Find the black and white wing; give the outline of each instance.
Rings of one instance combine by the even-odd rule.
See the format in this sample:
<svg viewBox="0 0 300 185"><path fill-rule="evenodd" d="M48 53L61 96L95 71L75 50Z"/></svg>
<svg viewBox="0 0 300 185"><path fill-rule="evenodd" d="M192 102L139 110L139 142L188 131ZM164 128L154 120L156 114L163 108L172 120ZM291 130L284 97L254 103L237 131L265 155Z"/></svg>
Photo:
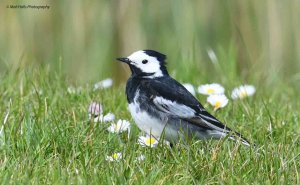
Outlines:
<svg viewBox="0 0 300 185"><path fill-rule="evenodd" d="M149 91L150 98L154 105L161 111L189 122L190 123L206 129L211 130L217 131L224 135L225 134L232 131L232 130L224 125L217 119L206 111L196 98L178 82L170 77L166 78L156 79L158 80L153 79L144 84ZM249 145L249 142L241 136L241 134L234 132L237 136L245 140L244 144Z"/></svg>
<svg viewBox="0 0 300 185"><path fill-rule="evenodd" d="M218 120L215 117L208 113L195 97L183 86L179 83L173 79L169 77L170 78L165 78L157 80L152 80L148 82L150 83L145 84L150 92L149 93L153 97L150 97L155 106L160 110L171 115L188 121L194 124L202 127L206 127L207 129L218 130L222 132L231 131L230 129L226 127Z"/></svg>

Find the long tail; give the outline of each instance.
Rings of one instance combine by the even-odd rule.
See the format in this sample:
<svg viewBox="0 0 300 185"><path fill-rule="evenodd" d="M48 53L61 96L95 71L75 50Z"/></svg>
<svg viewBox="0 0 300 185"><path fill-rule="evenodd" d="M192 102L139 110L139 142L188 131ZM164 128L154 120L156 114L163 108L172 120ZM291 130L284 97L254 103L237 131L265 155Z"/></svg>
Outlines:
<svg viewBox="0 0 300 185"><path fill-rule="evenodd" d="M250 146L254 146L255 148L255 144L251 143L243 136L239 133L231 130L232 131L227 134L231 134L228 138L235 141L239 141L243 144L250 147Z"/></svg>
<svg viewBox="0 0 300 185"><path fill-rule="evenodd" d="M256 145L252 144L244 137L239 133L234 131L225 125L216 118L210 114L205 110L201 110L203 111L197 115L200 116L195 119L189 119L188 121L193 124L197 125L199 127L203 127L204 129L208 129L210 133L214 138L218 138L227 137L232 140L237 141L241 141L242 143L243 144L247 146L254 146ZM196 119L199 118L201 119Z"/></svg>

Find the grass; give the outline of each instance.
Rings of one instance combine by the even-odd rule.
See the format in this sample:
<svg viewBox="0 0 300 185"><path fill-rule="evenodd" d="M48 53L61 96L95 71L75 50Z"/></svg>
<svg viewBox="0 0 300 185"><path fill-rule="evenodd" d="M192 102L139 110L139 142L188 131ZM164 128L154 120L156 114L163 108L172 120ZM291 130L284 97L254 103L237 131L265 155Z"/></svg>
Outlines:
<svg viewBox="0 0 300 185"><path fill-rule="evenodd" d="M280 2L276 1L200 1L155 1L151 2L137 1L75 1L71 3L62 1L50 1L36 2L28 0L13 1L5 0L0 2L0 22L5 26L0 26L0 179L3 184L143 184L300 184L299 170L300 150L299 142L300 78L299 6L297 1ZM254 84L257 90L256 96L240 101L230 101L227 107L213 114L232 128L241 133L252 142L257 144L257 148L248 148L227 140L215 141L200 141L192 140L185 144L181 143L172 148L162 146L152 149L140 147L136 142L140 132L134 124L129 139L126 133L121 135L109 134L106 129L108 124L101 125L89 122L87 108L92 101L99 101L104 107L105 113L114 112L117 118L133 121L128 111L124 90L124 83L129 74L128 68L113 62L114 58L128 55L138 49L155 49L168 55L168 65L170 74L180 82L198 85L206 83L219 82L225 87L227 97L234 87L244 83ZM50 10L11 9L5 7L11 4L35 4L37 3L47 4L51 6ZM113 77L115 84L113 88L93 92L93 84L106 77ZM115 152L122 152L124 158L119 162L107 162L105 157ZM82 86L82 92L75 94L69 94L66 89L71 85L77 87ZM145 154L146 158L143 162L136 161L136 157ZM198 100L206 102L206 96L197 95ZM213 51L217 57L213 61L208 51ZM212 108L204 103L204 106L212 112Z"/></svg>
<svg viewBox="0 0 300 185"><path fill-rule="evenodd" d="M46 67L27 67L29 68L8 71L0 78L0 92L1 96L0 107L1 113L0 118L2 127L0 153L0 179L3 184L101 184L234 184L299 184L300 180L299 173L300 166L299 125L299 103L296 92L281 83L270 91L266 91L261 87L255 96L241 101L230 101L228 106L214 114L232 128L242 133L252 142L257 143L257 148L249 148L227 140L202 141L192 140L185 144L181 142L172 148L160 145L156 148L145 148L138 145L137 140L139 131L134 124L129 139L126 133L120 135L108 133L106 129L109 125L105 124L100 125L89 121L87 109L89 104L93 101L101 102L104 107L104 113L111 112L115 113L117 119L126 119L134 123L127 109L127 104L124 92L124 84L109 89L94 91L92 82L84 85L82 91L76 94L68 94L67 89L70 84L69 80L60 71L56 72ZM115 152L122 152L124 158L119 162L107 162L105 157ZM229 81L224 84L228 93L235 84ZM141 153L147 158L143 161L135 160ZM205 103L205 97L197 95L201 101ZM189 79L185 76L176 75L180 79ZM205 104L211 112L212 108Z"/></svg>

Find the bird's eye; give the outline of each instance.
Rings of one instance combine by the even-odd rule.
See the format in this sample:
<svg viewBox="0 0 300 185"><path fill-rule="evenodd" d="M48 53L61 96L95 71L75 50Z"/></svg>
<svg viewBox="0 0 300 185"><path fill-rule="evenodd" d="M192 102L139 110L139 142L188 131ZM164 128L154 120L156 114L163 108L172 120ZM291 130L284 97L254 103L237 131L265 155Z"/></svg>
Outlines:
<svg viewBox="0 0 300 185"><path fill-rule="evenodd" d="M144 64L148 63L148 60L143 60L142 63Z"/></svg>

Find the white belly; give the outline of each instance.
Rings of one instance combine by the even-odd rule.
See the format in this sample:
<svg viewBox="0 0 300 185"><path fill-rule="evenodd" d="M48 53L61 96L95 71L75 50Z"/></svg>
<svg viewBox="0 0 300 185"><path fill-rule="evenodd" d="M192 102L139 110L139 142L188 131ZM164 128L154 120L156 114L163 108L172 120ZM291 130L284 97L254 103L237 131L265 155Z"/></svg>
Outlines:
<svg viewBox="0 0 300 185"><path fill-rule="evenodd" d="M130 103L132 104L129 104L129 110L135 122L139 128L140 129L150 135L151 134L156 137L160 137L166 126L166 123L164 123L160 120L153 117L146 112L141 110L138 105L134 103Z"/></svg>

